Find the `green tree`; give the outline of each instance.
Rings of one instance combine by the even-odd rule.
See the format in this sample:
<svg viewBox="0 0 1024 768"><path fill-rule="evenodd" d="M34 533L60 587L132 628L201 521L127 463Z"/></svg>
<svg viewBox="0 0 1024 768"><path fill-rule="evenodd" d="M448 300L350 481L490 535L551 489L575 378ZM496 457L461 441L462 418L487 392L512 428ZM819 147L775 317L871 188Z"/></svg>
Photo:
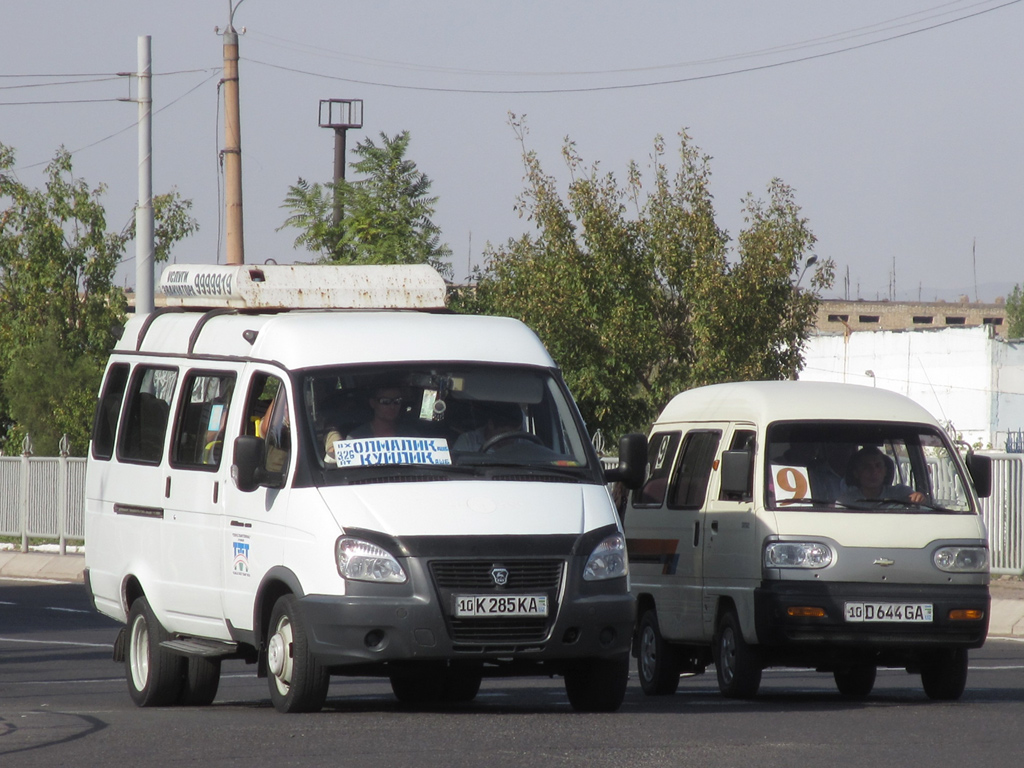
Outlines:
<svg viewBox="0 0 1024 768"><path fill-rule="evenodd" d="M746 227L740 235L736 252L730 254L728 234L716 224L710 181L709 161L682 131L676 170L669 170L662 138L655 138L649 192L640 166L631 162L624 187L595 164L586 169L571 140L566 139L562 152L571 176L565 200L559 193L555 177L545 174L535 153L527 148L525 124L513 115L510 120L522 150L527 184L516 207L538 230L487 250L485 266L476 273L476 288L456 298L455 306L462 310L517 316L535 329L558 361L591 429L599 428L609 437L645 427L673 394L693 386L737 379L774 379L795 375L802 364L802 345L811 330L818 300L815 291L832 283L832 262L812 260L813 236L794 201L792 190L777 180L769 185L767 203L750 196L745 201ZM798 287L803 271L815 263L808 292Z"/></svg>
<svg viewBox="0 0 1024 768"><path fill-rule="evenodd" d="M69 435L71 453L84 456L92 419L92 412L103 366L126 315L127 304L123 291L112 282L126 245L134 236L134 222L119 232L108 232L102 199L104 185L91 190L84 180L74 177L70 153L61 148L47 167L45 187L30 189L9 173L15 158L14 149L0 145L0 280L0 445L6 452L19 452L24 434L31 434L36 454L55 454L61 434ZM188 213L191 203L182 200L176 191L154 198L157 237L155 258L165 260L171 243L196 230L197 224Z"/></svg>
<svg viewBox="0 0 1024 768"><path fill-rule="evenodd" d="M359 159L349 166L361 179L323 184L309 182L301 178L290 188L282 206L291 212L281 229L291 226L300 230L294 245L317 253L323 263L352 264L402 264L429 263L446 275L450 275L450 248L440 241L440 229L431 221L438 197L428 195L432 182L406 155L410 139L409 131L405 131L392 138L381 132L381 146L368 139L358 144L353 152ZM342 207L341 221L334 224L333 211L336 199Z"/></svg>
<svg viewBox="0 0 1024 768"><path fill-rule="evenodd" d="M1024 338L1024 296L1021 285L1017 284L1006 301L1006 311L1007 327L1005 333L1006 337L1012 339L1019 339Z"/></svg>

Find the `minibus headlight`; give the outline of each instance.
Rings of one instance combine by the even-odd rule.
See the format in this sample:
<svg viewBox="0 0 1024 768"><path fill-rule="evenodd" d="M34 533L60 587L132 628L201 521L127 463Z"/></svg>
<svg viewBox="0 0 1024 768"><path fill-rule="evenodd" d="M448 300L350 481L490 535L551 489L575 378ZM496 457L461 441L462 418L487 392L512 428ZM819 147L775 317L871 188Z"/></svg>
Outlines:
<svg viewBox="0 0 1024 768"><path fill-rule="evenodd" d="M816 569L828 567L833 562L833 554L831 548L821 542L771 542L766 545L764 556L764 566L770 568L793 568Z"/></svg>
<svg viewBox="0 0 1024 768"><path fill-rule="evenodd" d="M616 533L606 538L600 542L590 555L584 568L583 577L585 581L597 581L625 576L628 572L628 563L625 540L622 534Z"/></svg>
<svg viewBox="0 0 1024 768"><path fill-rule="evenodd" d="M339 574L346 579L383 583L405 583L408 577L394 556L382 548L368 541L343 536L336 543L336 559Z"/></svg>
<svg viewBox="0 0 1024 768"><path fill-rule="evenodd" d="M933 556L933 561L936 567L944 572L959 573L976 573L988 571L988 552L985 547L977 546L945 546L937 549Z"/></svg>

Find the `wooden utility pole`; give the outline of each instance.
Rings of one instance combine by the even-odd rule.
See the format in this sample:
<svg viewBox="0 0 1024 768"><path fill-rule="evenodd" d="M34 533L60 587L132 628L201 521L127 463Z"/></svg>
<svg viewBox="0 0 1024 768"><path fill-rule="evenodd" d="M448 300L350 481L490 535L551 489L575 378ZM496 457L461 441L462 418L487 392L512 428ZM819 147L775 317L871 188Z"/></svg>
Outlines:
<svg viewBox="0 0 1024 768"><path fill-rule="evenodd" d="M243 0L238 1L231 10L228 25L223 33L223 77L221 81L224 91L225 142L221 155L224 170L226 215L226 262L230 265L240 265L244 263L240 122L238 69L238 35L233 25L234 12Z"/></svg>

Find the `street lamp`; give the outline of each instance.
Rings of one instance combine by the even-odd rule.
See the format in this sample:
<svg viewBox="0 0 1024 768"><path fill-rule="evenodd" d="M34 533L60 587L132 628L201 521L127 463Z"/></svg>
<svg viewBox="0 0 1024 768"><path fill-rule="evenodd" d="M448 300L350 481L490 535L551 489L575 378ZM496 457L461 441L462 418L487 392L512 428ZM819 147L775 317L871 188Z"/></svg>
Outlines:
<svg viewBox="0 0 1024 768"><path fill-rule="evenodd" d="M359 99L328 99L320 100L319 117L319 127L334 129L335 135L334 162L334 180L335 184L344 179L345 173L346 131L351 128L358 129L363 125L363 101ZM340 199L336 193L333 214L333 224L339 224L342 215Z"/></svg>
<svg viewBox="0 0 1024 768"><path fill-rule="evenodd" d="M798 289L800 284L807 269L816 263L818 259L817 255L812 255L804 264L797 281L794 287L794 290Z"/></svg>
<svg viewBox="0 0 1024 768"><path fill-rule="evenodd" d="M876 378L875 374L873 370L866 370L865 375L871 378L873 387L876 387Z"/></svg>

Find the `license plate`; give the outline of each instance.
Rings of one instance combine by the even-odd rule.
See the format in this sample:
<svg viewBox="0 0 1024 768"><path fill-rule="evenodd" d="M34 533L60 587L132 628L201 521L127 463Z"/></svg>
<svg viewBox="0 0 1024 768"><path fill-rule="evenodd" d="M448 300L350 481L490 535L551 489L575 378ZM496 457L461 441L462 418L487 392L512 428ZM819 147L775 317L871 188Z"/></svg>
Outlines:
<svg viewBox="0 0 1024 768"><path fill-rule="evenodd" d="M503 596L485 595L464 595L455 597L455 617L491 617L548 616L548 597L539 595L511 595Z"/></svg>
<svg viewBox="0 0 1024 768"><path fill-rule="evenodd" d="M898 603L846 602L845 607L845 621L850 622L885 622L908 623L928 623L933 621L933 606L929 604L905 603Z"/></svg>

